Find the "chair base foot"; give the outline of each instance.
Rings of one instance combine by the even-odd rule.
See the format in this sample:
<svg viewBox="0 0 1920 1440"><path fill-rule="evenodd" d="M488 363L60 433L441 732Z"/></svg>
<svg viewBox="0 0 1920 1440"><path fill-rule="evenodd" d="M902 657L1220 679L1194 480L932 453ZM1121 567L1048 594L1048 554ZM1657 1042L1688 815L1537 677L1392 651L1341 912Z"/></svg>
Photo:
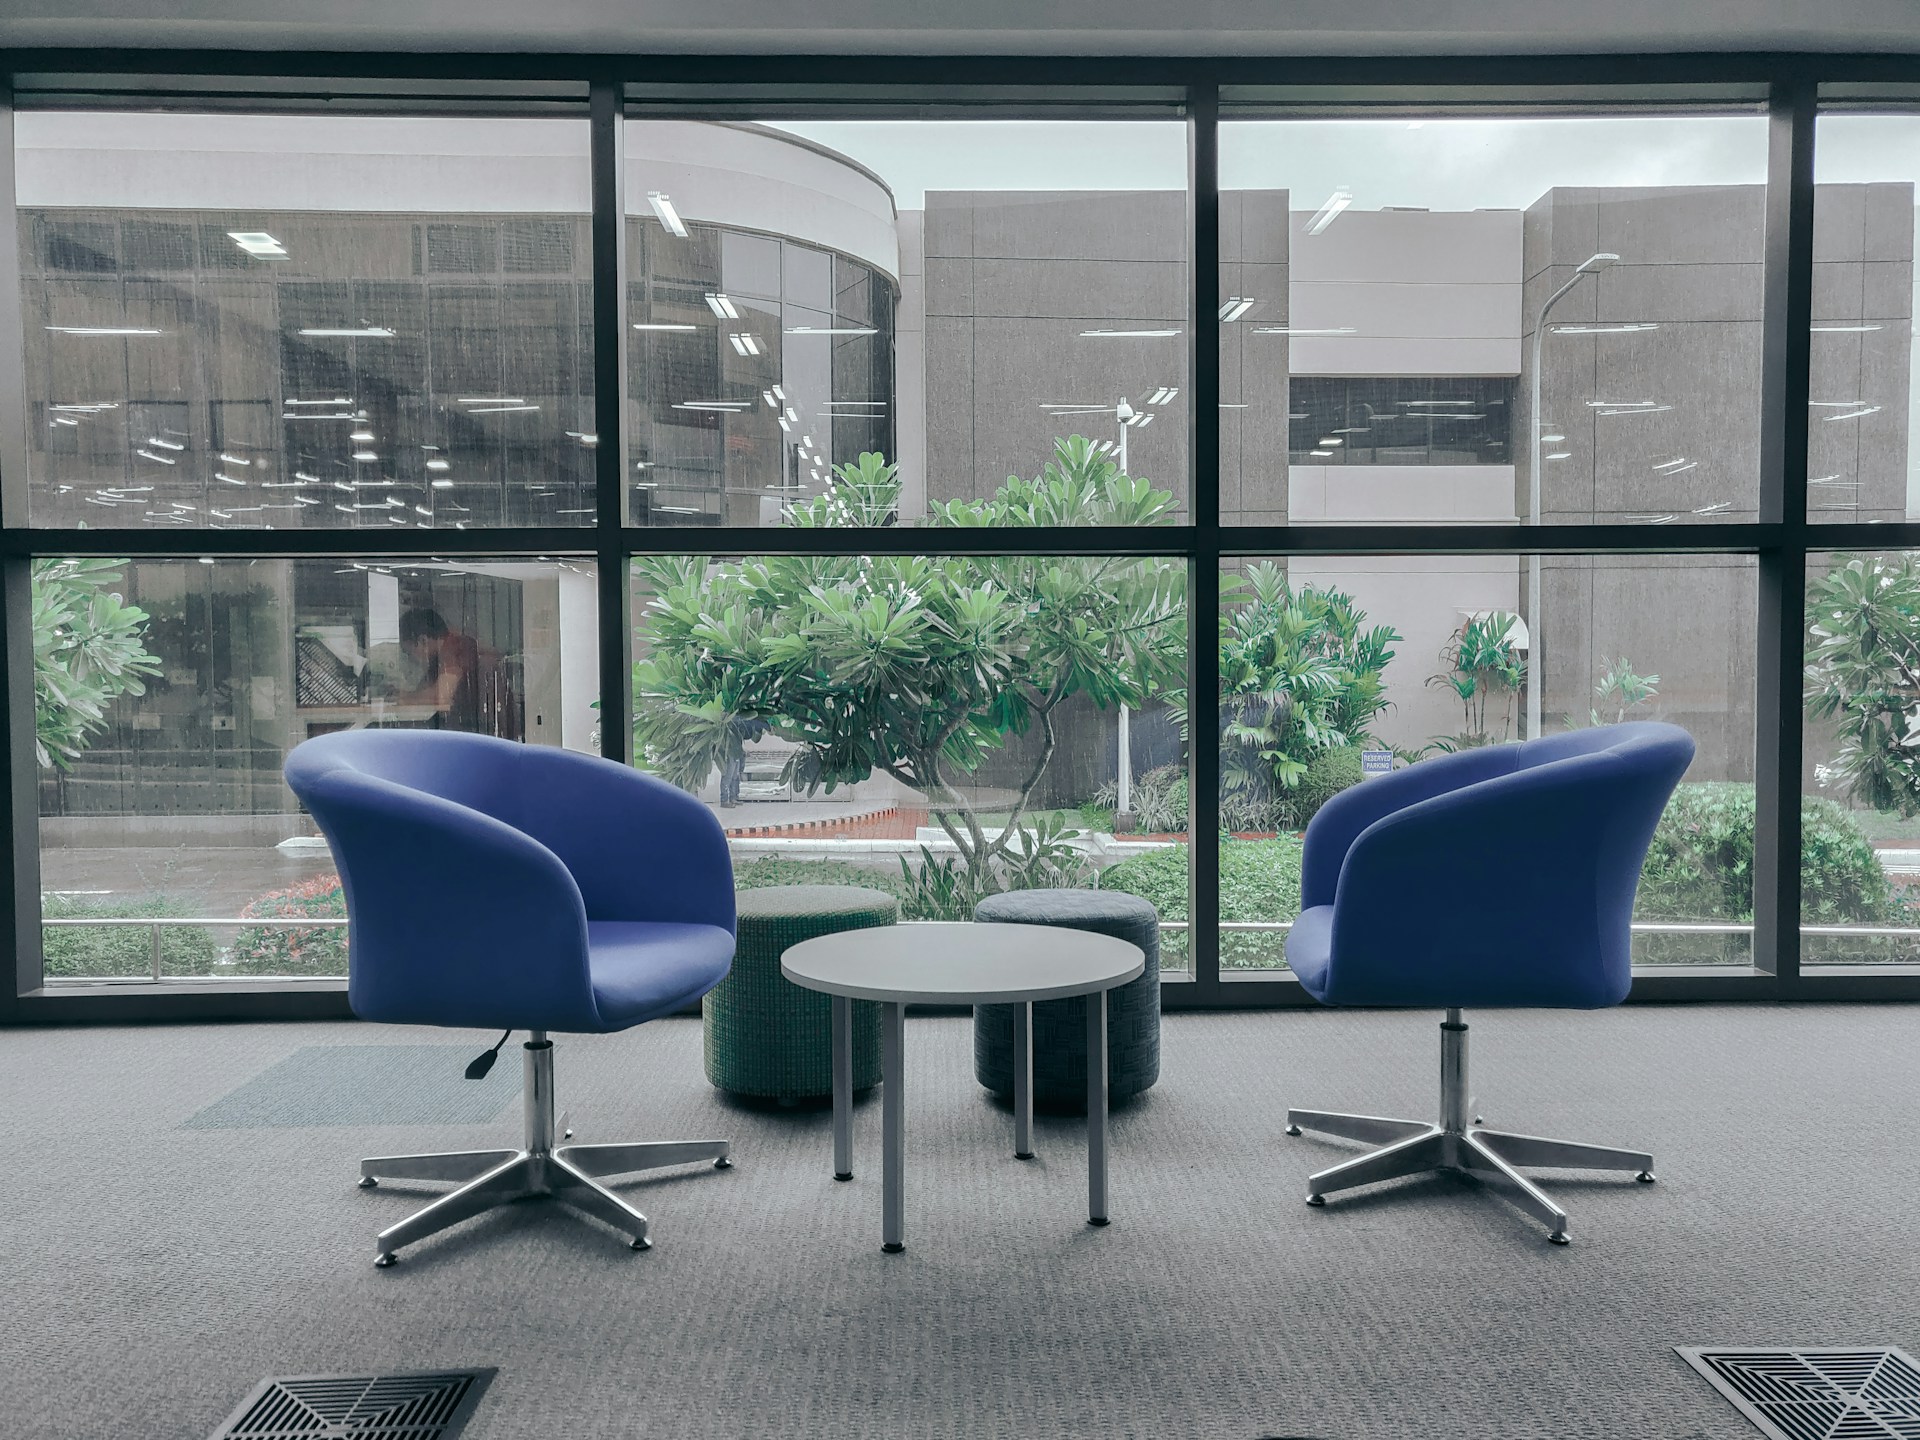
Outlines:
<svg viewBox="0 0 1920 1440"><path fill-rule="evenodd" d="M374 1188L380 1178L463 1182L421 1210L379 1233L375 1263L383 1269L394 1264L399 1250L492 1209L527 1198L548 1197L582 1215L602 1221L626 1237L632 1250L651 1249L646 1216L598 1181L598 1177L711 1159L717 1168L731 1168L726 1141L652 1142L627 1145L564 1146L556 1150L483 1151L369 1158L363 1162L362 1187Z"/></svg>
<svg viewBox="0 0 1920 1440"><path fill-rule="evenodd" d="M1296 1135L1305 1129L1373 1144L1380 1147L1308 1177L1308 1205L1323 1206L1328 1193L1440 1170L1468 1174L1499 1189L1511 1203L1546 1226L1550 1243L1567 1245L1567 1213L1518 1169L1523 1166L1628 1172L1641 1183L1653 1183L1653 1158L1648 1152L1485 1129L1467 1085L1466 1027L1458 1009L1450 1009L1441 1028L1441 1122L1433 1123L1377 1116L1295 1109L1287 1111L1287 1134Z"/></svg>
<svg viewBox="0 0 1920 1440"><path fill-rule="evenodd" d="M890 1242L882 1244L883 1253L895 1254L904 1252L905 1248L904 1244L899 1242Z"/></svg>

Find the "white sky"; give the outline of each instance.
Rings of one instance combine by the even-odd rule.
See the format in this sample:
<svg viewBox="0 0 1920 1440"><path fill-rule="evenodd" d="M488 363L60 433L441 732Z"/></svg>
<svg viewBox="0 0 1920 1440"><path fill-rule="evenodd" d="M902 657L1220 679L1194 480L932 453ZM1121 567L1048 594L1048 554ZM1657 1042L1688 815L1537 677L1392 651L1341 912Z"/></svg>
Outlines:
<svg viewBox="0 0 1920 1440"><path fill-rule="evenodd" d="M1764 118L1757 116L1480 119L1229 121L1221 129L1221 181L1223 189L1286 188L1302 196L1295 208L1311 208L1339 187L1353 191L1355 209L1418 205L1433 209L1524 208L1552 186L1755 185L1765 181L1768 130ZM779 127L836 149L878 173L893 188L899 209L922 209L926 190L1177 190L1185 188L1185 126L1171 121L939 121L784 122ZM1817 153L1821 181L1920 179L1920 117L1831 116L1821 119Z"/></svg>

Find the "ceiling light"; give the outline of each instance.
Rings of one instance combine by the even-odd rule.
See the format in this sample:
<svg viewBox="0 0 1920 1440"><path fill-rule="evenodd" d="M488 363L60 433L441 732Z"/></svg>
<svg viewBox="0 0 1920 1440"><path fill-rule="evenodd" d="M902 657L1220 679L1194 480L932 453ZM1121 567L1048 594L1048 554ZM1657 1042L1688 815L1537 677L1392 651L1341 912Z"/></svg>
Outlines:
<svg viewBox="0 0 1920 1440"><path fill-rule="evenodd" d="M1314 450L1309 452L1312 456L1324 458L1332 457L1333 452L1330 450Z"/></svg>
<svg viewBox="0 0 1920 1440"><path fill-rule="evenodd" d="M470 409L467 413L471 415L506 413L515 413L537 411L541 409L540 404L519 402Z"/></svg>
<svg viewBox="0 0 1920 1440"><path fill-rule="evenodd" d="M1255 299L1243 297L1232 297L1220 307L1219 318L1222 322L1231 323L1238 320L1256 303Z"/></svg>
<svg viewBox="0 0 1920 1440"><path fill-rule="evenodd" d="M708 292L704 296L705 302L717 317L725 319L740 319L737 309L725 293Z"/></svg>
<svg viewBox="0 0 1920 1440"><path fill-rule="evenodd" d="M1541 443L1555 443L1564 442L1567 437L1562 434L1546 434L1539 437Z"/></svg>
<svg viewBox="0 0 1920 1440"><path fill-rule="evenodd" d="M750 402L727 400L700 400L676 402L672 408L683 410L704 411L715 411L731 413L738 413L748 408Z"/></svg>
<svg viewBox="0 0 1920 1440"><path fill-rule="evenodd" d="M650 323L634 323L632 328L638 331L659 332L693 332L698 328L694 324L686 323L652 322Z"/></svg>
<svg viewBox="0 0 1920 1440"><path fill-rule="evenodd" d="M229 476L223 473L215 472L215 478L223 483L243 487L248 483L243 479Z"/></svg>
<svg viewBox="0 0 1920 1440"><path fill-rule="evenodd" d="M48 332L77 336L123 336L158 335L164 333L160 329L131 327L68 326L46 326Z"/></svg>
<svg viewBox="0 0 1920 1440"><path fill-rule="evenodd" d="M1351 204L1353 197L1351 191L1343 187L1335 189L1309 221L1305 229L1305 235L1316 236L1322 233L1344 209Z"/></svg>
<svg viewBox="0 0 1920 1440"><path fill-rule="evenodd" d="M371 430L360 429L350 433L350 440L357 442L370 442L376 438Z"/></svg>
<svg viewBox="0 0 1920 1440"><path fill-rule="evenodd" d="M249 468L253 463L250 459L240 458L224 452L218 457L225 463Z"/></svg>
<svg viewBox="0 0 1920 1440"><path fill-rule="evenodd" d="M668 232L678 238L687 238L689 233L667 194L656 191L648 192L648 202L654 213Z"/></svg>
<svg viewBox="0 0 1920 1440"><path fill-rule="evenodd" d="M753 356L761 353L755 337L749 332L731 333L728 337L735 351L742 356Z"/></svg>
<svg viewBox="0 0 1920 1440"><path fill-rule="evenodd" d="M1810 327L1812 333L1860 333L1877 331L1883 328L1879 323L1863 323L1861 324L1817 324Z"/></svg>
<svg viewBox="0 0 1920 1440"><path fill-rule="evenodd" d="M1130 330L1108 329L1094 329L1080 332L1081 338L1160 338L1177 336L1182 333L1180 329L1142 329Z"/></svg>
<svg viewBox="0 0 1920 1440"><path fill-rule="evenodd" d="M791 335L863 336L878 333L874 327L826 327L798 326L785 329L785 333Z"/></svg>
<svg viewBox="0 0 1920 1440"><path fill-rule="evenodd" d="M1571 452L1565 451L1557 451L1546 454L1545 458L1549 460L1560 460L1570 458Z"/></svg>
<svg viewBox="0 0 1920 1440"><path fill-rule="evenodd" d="M1550 326L1552 333L1566 335L1632 333L1657 329L1657 322L1632 322L1617 324L1593 324L1573 323Z"/></svg>
<svg viewBox="0 0 1920 1440"><path fill-rule="evenodd" d="M354 461L365 463L377 461L379 457L376 452L369 450L360 450L352 453L351 457Z"/></svg>
<svg viewBox="0 0 1920 1440"><path fill-rule="evenodd" d="M1878 412L1882 407L1874 405L1823 417L1823 420L1830 422L1861 418Z"/></svg>
<svg viewBox="0 0 1920 1440"><path fill-rule="evenodd" d="M152 452L143 448L135 450L136 455L171 466L178 464L175 459Z"/></svg>
<svg viewBox="0 0 1920 1440"><path fill-rule="evenodd" d="M455 482L448 478L437 478L430 482L432 488L439 489L448 489L453 488Z"/></svg>
<svg viewBox="0 0 1920 1440"><path fill-rule="evenodd" d="M353 403L351 399L346 397L336 397L328 399L300 399L288 398L283 403L287 406L338 406L349 405Z"/></svg>
<svg viewBox="0 0 1920 1440"><path fill-rule="evenodd" d="M287 252L281 242L267 232L227 232L230 238L247 254L257 256L285 256Z"/></svg>
<svg viewBox="0 0 1920 1440"><path fill-rule="evenodd" d="M320 338L393 338L396 332L387 328L375 326L356 328L302 328L298 333L304 336Z"/></svg>
<svg viewBox="0 0 1920 1440"><path fill-rule="evenodd" d="M783 388L778 384L771 385L771 392L775 398L784 402L786 398Z"/></svg>
<svg viewBox="0 0 1920 1440"><path fill-rule="evenodd" d="M460 397L455 402L462 405L517 405L525 403L524 397Z"/></svg>
<svg viewBox="0 0 1920 1440"><path fill-rule="evenodd" d="M430 471L447 471L450 467L450 462L444 459L437 458L426 461L426 468Z"/></svg>
<svg viewBox="0 0 1920 1440"><path fill-rule="evenodd" d="M1253 329L1254 334L1273 334L1299 336L1321 336L1344 335L1355 333L1354 327L1326 327L1314 328L1283 326L1258 326Z"/></svg>

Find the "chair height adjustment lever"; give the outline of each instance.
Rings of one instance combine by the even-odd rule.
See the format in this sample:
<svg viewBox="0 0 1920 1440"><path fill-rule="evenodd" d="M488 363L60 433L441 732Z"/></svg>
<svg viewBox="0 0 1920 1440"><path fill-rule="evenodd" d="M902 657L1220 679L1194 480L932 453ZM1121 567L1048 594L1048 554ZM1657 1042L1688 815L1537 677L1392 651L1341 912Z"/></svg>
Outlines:
<svg viewBox="0 0 1920 1440"><path fill-rule="evenodd" d="M472 1080L482 1079L489 1073L494 1064L499 1052L511 1035L511 1030L505 1032L495 1046L478 1056L468 1064L464 1072L465 1078Z"/></svg>

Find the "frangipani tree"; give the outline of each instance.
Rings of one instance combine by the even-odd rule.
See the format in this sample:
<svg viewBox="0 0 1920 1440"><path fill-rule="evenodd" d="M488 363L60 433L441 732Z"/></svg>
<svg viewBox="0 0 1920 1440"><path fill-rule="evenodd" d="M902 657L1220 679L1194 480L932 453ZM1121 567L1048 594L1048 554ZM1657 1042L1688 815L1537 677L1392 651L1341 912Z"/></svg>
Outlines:
<svg viewBox="0 0 1920 1440"><path fill-rule="evenodd" d="M967 893L987 893L1031 855L1019 824L1058 744L1056 713L1074 695L1100 706L1137 705L1181 680L1184 667L1185 563L1174 559L1008 555L975 557L785 555L721 562L689 557L645 557L635 567L647 592L634 694L636 750L650 768L688 789L703 783L725 751L727 728L738 719L758 719L798 748L788 778L829 792L880 771L921 793L958 851ZM948 501L930 507L931 526L986 529L1170 523L1173 496L1121 471L1084 437L1056 441L1054 457L1032 481L1011 476L990 499ZM791 523L806 528L864 529L895 523L901 486L896 467L870 452L836 469L827 493L792 507ZM1038 741L1011 798L992 802L1008 818L990 835L966 783L1010 737L1032 733Z"/></svg>
<svg viewBox="0 0 1920 1440"><path fill-rule="evenodd" d="M119 581L126 562L105 557L32 561L31 583L37 759L42 768L66 768L82 753L94 733L105 727L107 706L123 694L143 694L142 677L160 673L160 662L142 644L148 618L144 610L125 603L119 593L108 588Z"/></svg>

